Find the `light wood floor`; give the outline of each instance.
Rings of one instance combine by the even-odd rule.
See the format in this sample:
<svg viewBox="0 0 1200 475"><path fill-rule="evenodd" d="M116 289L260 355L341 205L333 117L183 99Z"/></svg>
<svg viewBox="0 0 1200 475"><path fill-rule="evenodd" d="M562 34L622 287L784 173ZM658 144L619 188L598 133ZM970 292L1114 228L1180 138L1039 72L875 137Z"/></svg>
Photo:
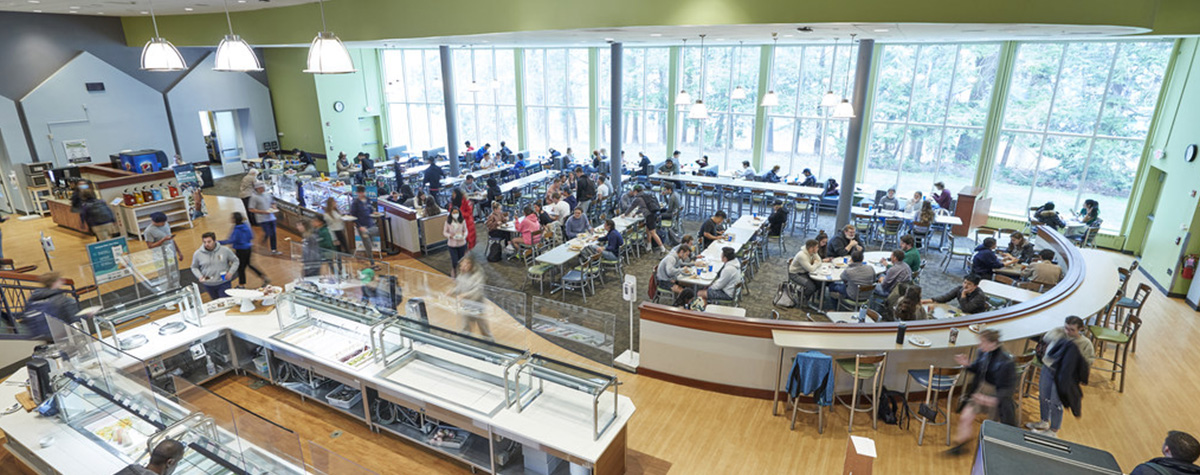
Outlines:
<svg viewBox="0 0 1200 475"><path fill-rule="evenodd" d="M797 431L789 431L784 417L771 417L769 401L729 396L694 389L622 372L621 393L632 398L638 409L627 432L629 449L645 456L635 467L650 467L637 473L662 473L669 463L670 473L693 474L753 473L758 474L840 474L846 443L846 410L840 410L828 418L825 434L817 435L815 416L802 416ZM1195 403L1200 392L1200 344L1200 318L1180 299L1169 299L1156 291L1148 300L1138 353L1132 355L1125 393L1119 393L1104 373L1092 372L1093 384L1084 388L1084 413L1079 420L1068 415L1060 437L1112 452L1126 472L1138 463L1158 455L1167 430L1181 430L1200 436L1200 407ZM209 388L298 433L302 441L311 440L379 473L468 473L465 467L389 436L371 433L363 424L315 404L306 404L290 393L272 385L251 390L248 377L226 377L211 384ZM876 439L879 456L875 466L877 474L961 474L970 471L971 457L944 458L944 428L932 428L923 447L916 447L916 427L909 431L881 424L878 431L870 429L869 418L856 418L855 434ZM33 264L46 268L36 236L43 231L55 238L54 266L70 277L79 277L79 267L87 262L82 247L92 239L55 226L48 218L25 221L12 220L3 225L5 256L16 259L18 265ZM195 230L182 230L178 237L187 265L203 231L212 230L223 238L229 233L228 213L241 207L236 199L209 197L210 217L198 221ZM286 259L257 254L256 263L278 283L299 275L298 266ZM581 364L595 366L532 336L529 343L536 348ZM431 270L412 258L388 258L393 265ZM1024 422L1038 418L1036 400L1025 400ZM5 454L0 453L0 473L14 473ZM1139 272L1130 285L1130 290L1146 280ZM335 429L344 431L338 438L330 438ZM132 243L131 249L141 249L141 243Z"/></svg>

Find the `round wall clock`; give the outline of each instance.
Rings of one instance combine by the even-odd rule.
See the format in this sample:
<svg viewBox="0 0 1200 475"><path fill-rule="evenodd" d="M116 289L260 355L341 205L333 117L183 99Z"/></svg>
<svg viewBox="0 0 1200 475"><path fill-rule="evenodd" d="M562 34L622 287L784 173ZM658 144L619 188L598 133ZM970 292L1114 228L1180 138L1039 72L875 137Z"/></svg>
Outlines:
<svg viewBox="0 0 1200 475"><path fill-rule="evenodd" d="M1190 144L1185 148L1184 158L1186 162L1193 162L1197 158L1197 154L1198 148L1196 144Z"/></svg>
<svg viewBox="0 0 1200 475"><path fill-rule="evenodd" d="M341 101L335 101L333 105L334 111L339 113L343 111L345 107L344 103Z"/></svg>

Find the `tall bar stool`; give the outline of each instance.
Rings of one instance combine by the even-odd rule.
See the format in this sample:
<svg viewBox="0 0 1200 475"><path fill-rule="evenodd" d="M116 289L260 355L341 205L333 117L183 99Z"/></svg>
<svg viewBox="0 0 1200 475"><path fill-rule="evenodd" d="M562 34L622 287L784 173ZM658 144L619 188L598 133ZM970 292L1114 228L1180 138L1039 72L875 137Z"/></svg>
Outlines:
<svg viewBox="0 0 1200 475"><path fill-rule="evenodd" d="M945 422L936 422L936 414L934 421L930 421L916 411L909 411L921 420L921 427L918 438L918 446L922 445L925 432L927 425L943 425L947 426L946 445L950 446L952 433L952 423L951 419L952 405L955 401L954 392L964 371L963 367L938 367L931 365L926 369L915 369L909 370L905 385L905 404L907 409L908 403L907 398L910 382L914 382L920 387L925 388L925 394L924 404L935 409L937 414L946 416ZM937 407L942 393L947 393L945 409Z"/></svg>
<svg viewBox="0 0 1200 475"><path fill-rule="evenodd" d="M1013 361L1017 371L1017 389L1014 396L1017 404L1017 408L1016 413L1019 420L1022 413L1021 409L1024 396L1030 392L1030 388L1034 387L1033 375L1040 370L1040 365L1035 365L1036 358L1036 353L1030 352L1022 355L1013 357ZM1019 428L1022 425L1018 423Z"/></svg>
<svg viewBox="0 0 1200 475"><path fill-rule="evenodd" d="M813 350L796 354L792 361L792 367L786 386L788 401L791 405L792 411L790 430L794 430L797 413L818 414L818 433L823 434L825 422L824 407L830 405L832 401L825 399L826 395L832 393L831 389L826 393L828 386L812 384L817 381L804 381L805 378L828 381L833 372L833 360L830 356ZM799 407L802 386L813 388L812 395L816 409L812 410L803 409ZM773 317L778 320L778 313L773 311Z"/></svg>
<svg viewBox="0 0 1200 475"><path fill-rule="evenodd" d="M703 184L701 187L701 219L713 215L718 208L719 193L715 185Z"/></svg>
<svg viewBox="0 0 1200 475"><path fill-rule="evenodd" d="M1115 346L1112 358L1097 357L1097 360L1108 362L1112 368L1103 368L1093 365L1092 369L1111 373L1110 381L1114 381L1118 373L1120 374L1119 392L1123 393L1124 388L1128 354L1132 341L1134 341L1142 323L1141 319L1136 315L1130 314L1120 323L1110 327L1095 325L1089 325L1089 331L1093 336L1093 340L1100 348L1100 353L1109 345Z"/></svg>
<svg viewBox="0 0 1200 475"><path fill-rule="evenodd" d="M795 198L793 205L792 231L794 232L798 223L800 225L802 234L807 235L811 228L812 224L814 207L811 200L808 196L800 195Z"/></svg>
<svg viewBox="0 0 1200 475"><path fill-rule="evenodd" d="M1148 284L1142 283L1138 285L1132 298L1122 298L1117 301L1114 309L1117 313L1117 321L1125 321L1127 313L1140 319L1142 308L1151 291L1151 287ZM1136 338L1132 343L1132 351L1136 353L1137 343Z"/></svg>
<svg viewBox="0 0 1200 475"><path fill-rule="evenodd" d="M738 187L730 185L723 185L721 188L722 201L724 202L731 219L736 220L742 213L744 204ZM735 200L737 204L737 212L735 216L733 213L733 208L732 204Z"/></svg>
<svg viewBox="0 0 1200 475"><path fill-rule="evenodd" d="M753 214L757 213L762 214L769 214L770 207L767 193L762 190L750 190L748 193L750 200L750 212Z"/></svg>
<svg viewBox="0 0 1200 475"><path fill-rule="evenodd" d="M853 377L853 387L850 402L845 402L835 393L834 400L850 409L848 431L853 433L854 416L856 412L871 412L873 428L877 430L879 397L886 368L887 352L878 354L868 355L859 354L852 358L843 358L835 360L837 368ZM870 407L858 407L857 401L862 390L861 396L870 396ZM865 392L868 388L861 383L871 379L869 395ZM835 371L834 380L834 387L836 392L837 371Z"/></svg>
<svg viewBox="0 0 1200 475"><path fill-rule="evenodd" d="M684 185L684 205L690 211L686 214L692 214L699 215L698 211L701 199L701 190L699 185L693 182L686 182Z"/></svg>

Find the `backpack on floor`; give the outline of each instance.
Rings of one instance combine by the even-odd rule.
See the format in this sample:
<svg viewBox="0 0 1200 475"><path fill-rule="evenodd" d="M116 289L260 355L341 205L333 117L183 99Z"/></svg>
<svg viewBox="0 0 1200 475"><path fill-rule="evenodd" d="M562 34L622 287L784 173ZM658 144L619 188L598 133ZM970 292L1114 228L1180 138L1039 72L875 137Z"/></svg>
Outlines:
<svg viewBox="0 0 1200 475"><path fill-rule="evenodd" d="M800 287L789 281L781 283L773 300L773 304L777 307L788 308L794 308L798 306L802 300L803 291Z"/></svg>
<svg viewBox="0 0 1200 475"><path fill-rule="evenodd" d="M885 386L880 392L881 400L878 409L878 419L887 424L897 425L907 430L910 417L904 399L904 394L898 391L893 391L887 390Z"/></svg>
<svg viewBox="0 0 1200 475"><path fill-rule="evenodd" d="M487 259L488 262L500 262L503 257L503 252L504 244L499 241L491 241L488 246Z"/></svg>

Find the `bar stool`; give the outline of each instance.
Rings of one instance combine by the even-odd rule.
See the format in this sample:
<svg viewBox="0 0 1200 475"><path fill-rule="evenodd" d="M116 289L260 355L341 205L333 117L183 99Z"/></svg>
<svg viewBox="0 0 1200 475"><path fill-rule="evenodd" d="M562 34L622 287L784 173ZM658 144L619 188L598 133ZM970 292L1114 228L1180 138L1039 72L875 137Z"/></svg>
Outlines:
<svg viewBox="0 0 1200 475"><path fill-rule="evenodd" d="M843 358L835 360L837 367L854 378L850 403L845 402L835 393L834 400L850 409L848 431L853 433L854 416L856 412L870 412L872 417L872 426L877 430L878 412L878 402L886 366L887 352L878 354L868 355L857 354L854 358ZM866 389L861 382L871 379L870 392L871 403L869 407L863 408L856 407L860 391ZM837 373L835 370L834 381L834 387L836 392ZM863 396L868 396L864 391Z"/></svg>
<svg viewBox="0 0 1200 475"><path fill-rule="evenodd" d="M802 234L806 235L810 230L812 222L812 213L814 209L810 198L802 195L796 197L793 204L794 214L792 222L792 231L794 232L797 224L800 224Z"/></svg>
<svg viewBox="0 0 1200 475"><path fill-rule="evenodd" d="M705 185L701 185L701 219L711 215L718 209L718 204L719 194L715 185L703 184Z"/></svg>
<svg viewBox="0 0 1200 475"><path fill-rule="evenodd" d="M1098 367L1093 364L1092 369L1111 373L1110 381L1115 380L1118 373L1121 377L1118 392L1123 393L1128 355L1131 344L1135 339L1142 322L1138 316L1131 313L1124 321L1111 328L1097 325L1089 325L1089 331L1093 336L1093 341L1101 348L1100 353L1108 345L1113 345L1115 350L1112 359L1097 356L1097 360L1108 362L1112 367L1108 369Z"/></svg>
<svg viewBox="0 0 1200 475"><path fill-rule="evenodd" d="M1117 301L1114 309L1117 313L1117 321L1123 321L1126 319L1125 315L1127 312L1131 315L1136 316L1140 318L1142 308L1151 291L1151 287L1148 284L1140 283L1135 291L1133 298L1122 298ZM1132 351L1136 353L1137 343L1136 338L1132 343Z"/></svg>
<svg viewBox="0 0 1200 475"><path fill-rule="evenodd" d="M921 419L921 427L918 438L918 446L922 445L925 432L927 425L943 425L947 426L946 445L950 446L952 433L952 422L950 416L954 399L954 391L964 370L962 367L937 367L931 365L926 369L913 369L908 371L904 392L906 409L908 409L908 403L907 398L910 382L914 382L920 387L925 388L926 392L924 404L935 409L937 413L946 416L945 422L940 423L936 422L936 414L934 421L930 421L916 412L909 411ZM938 408L938 402L942 393L947 393L945 409Z"/></svg>
<svg viewBox="0 0 1200 475"><path fill-rule="evenodd" d="M834 373L832 357L814 350L810 350L796 355L793 359L792 369L786 385L788 400L792 407L790 430L795 430L795 425L797 413L818 414L818 433L823 434L825 422L823 407L830 405L832 401L824 399L826 390L832 393L830 380ZM801 393L801 387L806 387L812 388L812 396L817 409L813 410L800 409L799 405ZM815 381L804 381L805 377L822 380L825 384L811 384ZM778 320L778 313L773 311L773 316Z"/></svg>
<svg viewBox="0 0 1200 475"><path fill-rule="evenodd" d="M697 209L698 210L701 198L701 191L699 185L693 182L686 182L684 185L684 203L686 208L691 211L687 214L694 214L698 215Z"/></svg>
<svg viewBox="0 0 1200 475"><path fill-rule="evenodd" d="M722 185L721 190L722 199L725 203L729 203L725 206L728 208L727 213L731 214L730 218L736 220L742 213L744 204L741 198L739 188L731 185ZM737 201L737 211L736 215L733 215L732 201L729 200Z"/></svg>
<svg viewBox="0 0 1200 475"><path fill-rule="evenodd" d="M752 190L748 192L750 199L750 212L753 214L758 213L769 214L770 207L767 193L762 190Z"/></svg>
<svg viewBox="0 0 1200 475"><path fill-rule="evenodd" d="M1031 352L1018 356L1013 356L1013 362L1017 370L1017 390L1015 393L1017 408L1016 413L1019 420L1022 413L1022 403L1025 395L1029 393L1029 388L1033 387L1033 376L1038 369L1040 372L1040 365L1035 365L1036 353ZM1020 422L1017 427L1021 427Z"/></svg>

